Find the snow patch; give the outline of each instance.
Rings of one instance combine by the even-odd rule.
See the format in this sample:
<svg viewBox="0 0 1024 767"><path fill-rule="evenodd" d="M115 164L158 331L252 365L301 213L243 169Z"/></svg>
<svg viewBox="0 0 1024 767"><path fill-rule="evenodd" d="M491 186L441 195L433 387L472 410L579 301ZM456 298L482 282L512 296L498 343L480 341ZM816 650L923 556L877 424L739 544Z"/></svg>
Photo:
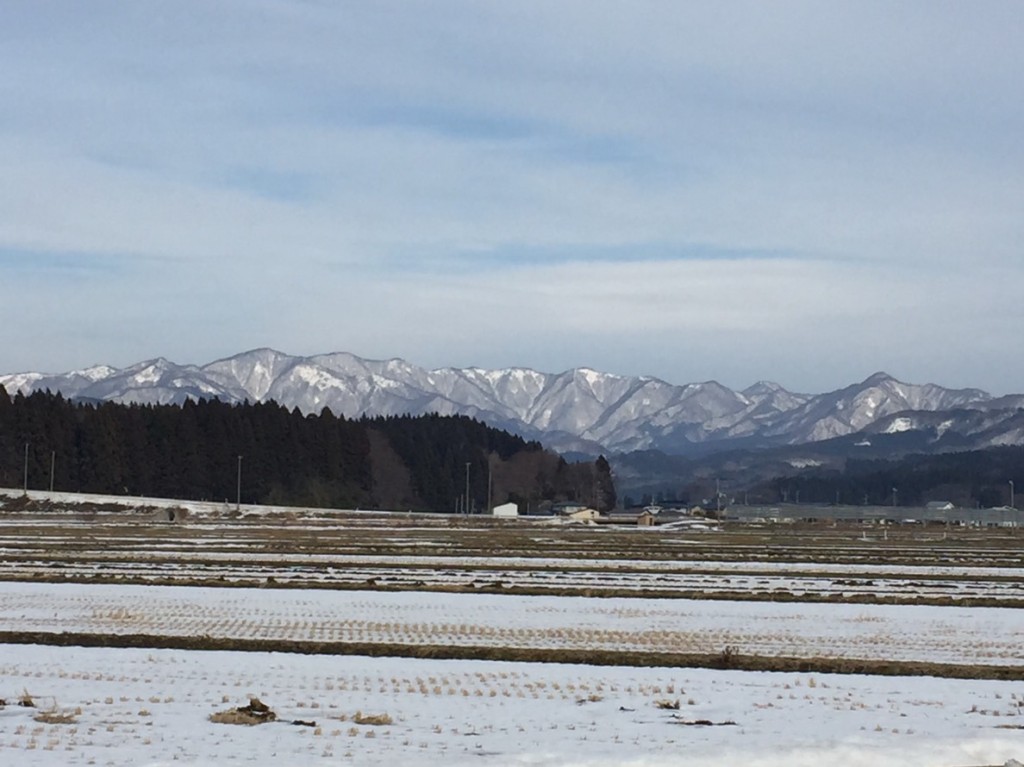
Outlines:
<svg viewBox="0 0 1024 767"><path fill-rule="evenodd" d="M136 385L152 384L158 382L160 378L160 372L157 366L154 364L144 368L129 379Z"/></svg>
<svg viewBox="0 0 1024 767"><path fill-rule="evenodd" d="M15 374L7 376L0 380L9 393L13 394L20 391L25 394L30 393L34 384L46 376L38 373L29 373L25 374Z"/></svg>
<svg viewBox="0 0 1024 767"><path fill-rule="evenodd" d="M884 431L884 433L889 434L900 433L912 430L914 427L912 420L906 417L898 417L889 424Z"/></svg>
<svg viewBox="0 0 1024 767"><path fill-rule="evenodd" d="M72 375L76 375L89 380L95 382L105 379L117 372L114 368L104 365L100 365L73 372Z"/></svg>

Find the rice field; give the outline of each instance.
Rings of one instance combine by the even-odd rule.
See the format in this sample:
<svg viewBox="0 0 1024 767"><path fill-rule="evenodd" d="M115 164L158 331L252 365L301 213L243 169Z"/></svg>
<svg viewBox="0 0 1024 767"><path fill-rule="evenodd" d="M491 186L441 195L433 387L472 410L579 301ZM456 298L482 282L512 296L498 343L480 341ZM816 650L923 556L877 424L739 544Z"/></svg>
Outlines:
<svg viewBox="0 0 1024 767"><path fill-rule="evenodd" d="M191 517L186 524L170 524L162 512L107 514L82 513L10 514L0 517L0 578L8 580L259 586L367 590L494 591L527 594L764 600L839 601L1024 606L1024 538L1014 529L898 529L881 531L825 526L756 529L746 526L714 530L662 530L655 528L600 528L559 525L553 520L528 520L507 525L480 518L343 513L303 516L293 513Z"/></svg>
<svg viewBox="0 0 1024 767"><path fill-rule="evenodd" d="M847 767L922 767L1002 764L1024 751L1024 685L1009 682L714 671L699 669L612 668L571 665L135 649L63 648L1 645L0 676L0 763L23 766L275 764L320 765L532 765L536 767L666 767L683 763L697 767L737 763L771 767L839 763ZM227 725L218 715L249 704L254 697L276 716L256 726ZM31 708L17 704L23 695L32 698Z"/></svg>
<svg viewBox="0 0 1024 767"><path fill-rule="evenodd" d="M434 594L340 591L305 591L90 584L0 583L0 623L7 632L133 635L334 644L559 650L694 655L732 649L738 653L759 656L1024 667L1024 614L1017 610L985 608L671 600L620 598L601 599L481 594Z"/></svg>
<svg viewBox="0 0 1024 767"><path fill-rule="evenodd" d="M423 515L246 510L241 514L179 506L171 523L166 508L99 511L71 504L46 513L0 512L0 764L41 765L367 764L546 765L663 767L681 762L702 767L736 761L764 767L824 764L941 767L1000 764L1024 754L1024 536L1008 529L861 529L827 525L685 529L595 528L534 519L513 523Z"/></svg>

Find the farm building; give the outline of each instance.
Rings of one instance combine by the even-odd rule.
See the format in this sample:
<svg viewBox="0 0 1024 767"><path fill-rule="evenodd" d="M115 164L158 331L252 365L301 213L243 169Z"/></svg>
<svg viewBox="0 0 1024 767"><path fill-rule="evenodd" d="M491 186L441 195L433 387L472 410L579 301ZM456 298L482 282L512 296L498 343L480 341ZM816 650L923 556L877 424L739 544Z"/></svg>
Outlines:
<svg viewBox="0 0 1024 767"><path fill-rule="evenodd" d="M568 512L564 512L559 516L576 521L596 521L601 515L597 510L585 507L581 507Z"/></svg>
<svg viewBox="0 0 1024 767"><path fill-rule="evenodd" d="M587 508L584 504L573 501L564 501L551 505L550 509L550 513L557 516L568 516L576 512Z"/></svg>
<svg viewBox="0 0 1024 767"><path fill-rule="evenodd" d="M503 517L507 518L512 517L517 517L519 513L517 504L513 503L507 503L493 507L492 512L493 516L498 517Z"/></svg>

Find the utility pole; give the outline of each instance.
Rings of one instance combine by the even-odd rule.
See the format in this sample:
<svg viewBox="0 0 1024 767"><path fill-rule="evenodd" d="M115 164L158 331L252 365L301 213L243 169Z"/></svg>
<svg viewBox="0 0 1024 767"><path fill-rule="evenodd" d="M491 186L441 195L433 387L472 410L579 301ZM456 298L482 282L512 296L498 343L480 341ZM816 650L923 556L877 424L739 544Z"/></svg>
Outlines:
<svg viewBox="0 0 1024 767"><path fill-rule="evenodd" d="M27 496L28 474L29 443L27 441L25 444L24 457L24 468L23 493Z"/></svg>
<svg viewBox="0 0 1024 767"><path fill-rule="evenodd" d="M487 499L487 506L486 513L490 514L493 513L493 500L492 496L493 480L493 469L490 455L488 457L488 476Z"/></svg>
<svg viewBox="0 0 1024 767"><path fill-rule="evenodd" d="M236 496L236 512L240 511L241 476L243 455L238 455L237 460L237 473Z"/></svg>
<svg viewBox="0 0 1024 767"><path fill-rule="evenodd" d="M49 490L51 494L54 492L54 480L55 458L55 452L53 449L51 452L50 479L50 485Z"/></svg>
<svg viewBox="0 0 1024 767"><path fill-rule="evenodd" d="M466 461L465 466L466 471L465 484L465 510L466 514L470 514L470 469L471 463Z"/></svg>
<svg viewBox="0 0 1024 767"><path fill-rule="evenodd" d="M892 490L892 494L893 500L892 504L894 507L898 505L897 503L898 493L897 488L893 486Z"/></svg>
<svg viewBox="0 0 1024 767"><path fill-rule="evenodd" d="M1015 508L1014 484L1014 480L1009 480L1010 496L1010 504L1009 504L1011 508Z"/></svg>

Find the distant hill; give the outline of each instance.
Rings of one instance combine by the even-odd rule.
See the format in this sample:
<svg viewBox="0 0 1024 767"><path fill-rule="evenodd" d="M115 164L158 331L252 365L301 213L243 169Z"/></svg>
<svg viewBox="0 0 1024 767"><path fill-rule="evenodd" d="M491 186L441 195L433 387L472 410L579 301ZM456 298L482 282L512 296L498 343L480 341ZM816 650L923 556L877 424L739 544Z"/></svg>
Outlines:
<svg viewBox="0 0 1024 767"><path fill-rule="evenodd" d="M614 460L616 486L625 502L676 501L692 504L769 504L782 503L922 506L932 501L949 501L962 508L996 507L1015 503L1014 488L1024 488L1024 446L1018 445L929 453L923 448L920 433L902 432L869 442L861 437L847 437L805 445L721 452L698 457L672 456L655 451L617 456Z"/></svg>

